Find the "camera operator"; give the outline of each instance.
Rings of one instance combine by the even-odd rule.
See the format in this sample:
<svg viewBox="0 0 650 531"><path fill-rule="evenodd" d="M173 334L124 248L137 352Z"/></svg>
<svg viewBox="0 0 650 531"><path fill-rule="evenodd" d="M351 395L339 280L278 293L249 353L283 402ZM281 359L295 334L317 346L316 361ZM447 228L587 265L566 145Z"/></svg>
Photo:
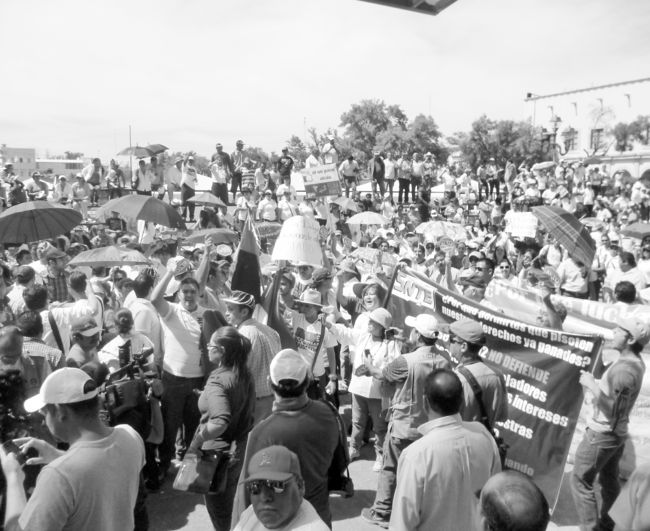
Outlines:
<svg viewBox="0 0 650 531"><path fill-rule="evenodd" d="M7 482L7 504L5 527L6 531L40 529L56 530L69 529L90 529L106 531L122 531L134 528L133 510L138 490L140 471L144 463L144 447L142 439L131 427L123 425L112 428L105 425L99 417L98 389L94 381L82 370L75 368L64 368L51 373L42 385L39 394L25 401L25 409L30 412L42 411L47 426L56 438L71 445L67 452L63 452L41 440L30 438L18 439L14 441L20 448L20 454L0 450L0 459ZM27 459L26 464L46 464L38 478L31 498L27 502L23 485L24 473L17 459L32 447L38 452L38 457Z"/></svg>

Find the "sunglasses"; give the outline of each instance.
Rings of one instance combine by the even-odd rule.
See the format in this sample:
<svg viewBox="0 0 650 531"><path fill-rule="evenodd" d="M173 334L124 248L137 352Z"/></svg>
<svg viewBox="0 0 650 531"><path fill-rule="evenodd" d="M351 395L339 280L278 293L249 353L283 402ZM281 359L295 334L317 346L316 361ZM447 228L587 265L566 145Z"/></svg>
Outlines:
<svg viewBox="0 0 650 531"><path fill-rule="evenodd" d="M246 488L248 492L252 495L258 495L261 493L264 486L271 490L276 494L280 494L284 493L292 478L284 481L272 480L256 480L250 481L246 483Z"/></svg>

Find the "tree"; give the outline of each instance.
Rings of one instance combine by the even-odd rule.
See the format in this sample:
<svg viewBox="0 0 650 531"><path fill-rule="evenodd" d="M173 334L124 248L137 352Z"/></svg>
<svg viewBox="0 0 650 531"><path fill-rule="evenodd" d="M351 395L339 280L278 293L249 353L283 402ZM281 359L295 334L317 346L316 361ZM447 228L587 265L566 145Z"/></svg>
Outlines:
<svg viewBox="0 0 650 531"><path fill-rule="evenodd" d="M309 155L309 151L305 145L300 137L296 135L292 135L288 142L289 155L293 158L296 169L304 167L306 159Z"/></svg>
<svg viewBox="0 0 650 531"><path fill-rule="evenodd" d="M74 160L81 159L84 155L84 154L80 152L66 151L64 152L65 158L65 159L70 160Z"/></svg>
<svg viewBox="0 0 650 531"><path fill-rule="evenodd" d="M508 159L517 162L530 162L539 161L549 157L548 150L552 147L547 145L545 150L542 141L542 131L526 122L515 122L510 120L498 121L492 120L484 115L473 122L470 132L458 132L448 139L449 144L457 147L471 166L475 167L482 162L486 162L493 156L499 165L503 165Z"/></svg>
<svg viewBox="0 0 650 531"><path fill-rule="evenodd" d="M623 123L619 123L613 128L612 133L615 139L615 148L618 152L622 152L630 150L633 148L632 141L634 137L631 126L630 124Z"/></svg>
<svg viewBox="0 0 650 531"><path fill-rule="evenodd" d="M255 166L259 163L264 163L268 167L271 161L271 156L260 147L248 146L243 150L245 159L249 160L251 166Z"/></svg>
<svg viewBox="0 0 650 531"><path fill-rule="evenodd" d="M419 114L408 126L406 137L408 141L411 152L417 152L424 154L430 151L439 163L446 162L449 155L449 150L441 144L441 134L436 123L432 117Z"/></svg>
<svg viewBox="0 0 650 531"><path fill-rule="evenodd" d="M370 158L373 150L377 145L377 137L394 126L406 130L407 117L398 105L386 105L384 101L378 100L363 100L359 103L352 105L351 109L341 115L341 126L345 128L344 139L348 141L352 152L356 151L363 155L362 162Z"/></svg>
<svg viewBox="0 0 650 531"><path fill-rule="evenodd" d="M644 145L648 145L650 142L650 116L647 115L643 116L638 116L630 125L630 133L634 139L638 141Z"/></svg>

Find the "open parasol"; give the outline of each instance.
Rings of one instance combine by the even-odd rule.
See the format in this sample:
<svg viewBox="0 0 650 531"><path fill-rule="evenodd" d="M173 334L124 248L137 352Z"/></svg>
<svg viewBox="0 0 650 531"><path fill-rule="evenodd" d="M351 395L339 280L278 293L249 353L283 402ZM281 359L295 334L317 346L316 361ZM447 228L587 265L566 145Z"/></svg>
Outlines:
<svg viewBox="0 0 650 531"><path fill-rule="evenodd" d="M650 234L650 224L646 223L639 222L635 222L621 230L621 234L634 238L642 239Z"/></svg>
<svg viewBox="0 0 650 531"><path fill-rule="evenodd" d="M534 164L531 168L531 170L537 171L538 170L543 170L551 168L555 166L557 164L553 161L545 161Z"/></svg>
<svg viewBox="0 0 650 531"><path fill-rule="evenodd" d="M354 215L347 220L347 223L351 225L383 225L389 222L386 218L379 214L378 213L366 211Z"/></svg>
<svg viewBox="0 0 650 531"><path fill-rule="evenodd" d="M223 201L216 196L209 192L202 192L188 199L187 201L192 202L199 204L210 205L227 208L227 205L223 203Z"/></svg>
<svg viewBox="0 0 650 531"><path fill-rule="evenodd" d="M132 156L136 158L143 158L152 156L154 153L149 150L148 148L139 146L132 146L124 149L117 153L118 156Z"/></svg>
<svg viewBox="0 0 650 531"><path fill-rule="evenodd" d="M339 206L342 211L349 210L347 211L358 212L359 209L357 203L351 199L346 197L340 197L330 202Z"/></svg>
<svg viewBox="0 0 650 531"><path fill-rule="evenodd" d="M416 227L415 232L420 234L438 239L438 238L447 237L455 241L463 241L467 240L467 233L465 227L459 224L440 220L433 220L421 224Z"/></svg>
<svg viewBox="0 0 650 531"><path fill-rule="evenodd" d="M152 263L144 255L137 250L114 246L108 246L88 250L80 253L69 262L69 265L74 266L105 267L112 267L126 265L146 265Z"/></svg>
<svg viewBox="0 0 650 531"><path fill-rule="evenodd" d="M177 228L186 229L185 223L177 210L169 204L151 196L137 194L137 195L132 194L108 201L97 212L97 216L105 218L109 216L112 211L116 211L123 217L127 219L137 219L147 221L171 228Z"/></svg>
<svg viewBox="0 0 650 531"><path fill-rule="evenodd" d="M29 201L11 207L0 214L0 243L28 243L59 236L69 231L82 221L82 215L78 211L60 204L43 201Z"/></svg>
<svg viewBox="0 0 650 531"><path fill-rule="evenodd" d="M593 231L602 229L605 225L603 221L596 217L586 217L578 220L584 225Z"/></svg>
<svg viewBox="0 0 650 531"><path fill-rule="evenodd" d="M168 148L165 146L161 144L149 144L151 145L147 145L145 149L149 150L153 156L161 153L164 153Z"/></svg>
<svg viewBox="0 0 650 531"><path fill-rule="evenodd" d="M562 246L566 249L570 256L588 266L592 264L595 253L596 246L588 228L583 225L574 215L559 207L551 206L540 206L532 208L532 212L551 235L555 237Z"/></svg>
<svg viewBox="0 0 650 531"><path fill-rule="evenodd" d="M233 244L237 242L239 236L234 231L222 228L213 228L209 229L196 230L191 234L183 238L187 243L202 243L208 236L212 238L213 244Z"/></svg>

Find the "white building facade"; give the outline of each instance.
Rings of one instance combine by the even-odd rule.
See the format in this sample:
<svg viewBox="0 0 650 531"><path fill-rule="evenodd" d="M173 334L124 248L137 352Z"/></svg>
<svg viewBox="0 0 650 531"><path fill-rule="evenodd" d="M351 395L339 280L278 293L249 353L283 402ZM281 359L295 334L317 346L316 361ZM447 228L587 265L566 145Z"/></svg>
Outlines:
<svg viewBox="0 0 650 531"><path fill-rule="evenodd" d="M632 149L621 152L617 151L613 130L618 123L631 123L639 117L650 115L650 77L546 95L528 94L525 100L527 117L533 125L545 129L544 136L550 145L555 144L559 157L570 161L583 159L588 156L597 155L610 174L618 170L628 170L633 177L640 177L646 172L650 172L650 145L636 141L632 142Z"/></svg>
<svg viewBox="0 0 650 531"><path fill-rule="evenodd" d="M13 166L14 173L22 180L29 178L33 172L37 170L36 153L34 148L17 148L9 147L5 144L0 144L0 167L4 166L4 164L11 163Z"/></svg>

